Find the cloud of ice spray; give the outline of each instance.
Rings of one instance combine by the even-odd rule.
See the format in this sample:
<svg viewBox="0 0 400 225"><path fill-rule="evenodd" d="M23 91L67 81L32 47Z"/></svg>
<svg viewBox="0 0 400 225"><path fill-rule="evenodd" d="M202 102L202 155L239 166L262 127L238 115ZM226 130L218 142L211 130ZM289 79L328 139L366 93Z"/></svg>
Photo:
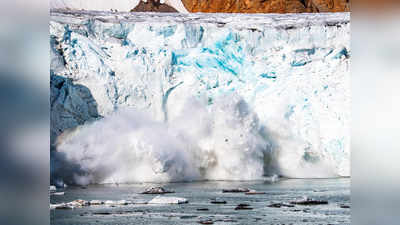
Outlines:
<svg viewBox="0 0 400 225"><path fill-rule="evenodd" d="M316 133L312 144L300 138L296 135L291 123L286 120L275 120L269 122L264 128L263 132L265 137L267 137L270 144L271 152L270 156L272 165L265 165L271 170L282 176L289 178L329 178L345 176L341 172L343 166L334 159L332 154L325 151L321 146L318 127L314 127L308 133Z"/></svg>
<svg viewBox="0 0 400 225"><path fill-rule="evenodd" d="M302 177L309 177L321 168L319 164L317 169L311 164L304 161L302 155L294 154L292 147L296 148L296 142L289 137L278 140L272 140L278 137L259 122L258 116L253 112L245 101L237 95L217 98L210 106L206 101L190 98L179 111L166 123L152 119L148 114L131 109L120 110L105 118L63 134L58 140L57 151L65 156L67 161L79 166L79 171L73 171L73 182L78 184L99 183L169 182L176 181L209 180L248 180L263 179L264 174L270 174L277 173L283 175L280 171L279 163L292 163L294 168L289 171L282 171L295 177L297 172ZM322 176L332 176L331 171L322 171ZM304 163L303 172L298 163Z"/></svg>

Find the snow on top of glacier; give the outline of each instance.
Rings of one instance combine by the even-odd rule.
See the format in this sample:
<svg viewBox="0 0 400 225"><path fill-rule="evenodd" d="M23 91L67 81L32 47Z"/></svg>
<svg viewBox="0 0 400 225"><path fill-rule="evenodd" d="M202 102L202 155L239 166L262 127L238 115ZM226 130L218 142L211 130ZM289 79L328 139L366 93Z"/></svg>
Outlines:
<svg viewBox="0 0 400 225"><path fill-rule="evenodd" d="M253 26L274 27L288 29L317 25L335 26L341 24L346 24L350 22L350 13L346 12L342 13L324 13L278 14L240 14L218 13L213 14L209 13L194 13L186 14L174 13L140 12L130 13L124 12L89 11L75 10L54 9L50 11L51 20L61 23L74 23L74 21L81 23L85 19L94 19L109 23L131 22L136 23L144 22L163 23L209 23L216 24L220 26L249 27Z"/></svg>
<svg viewBox="0 0 400 225"><path fill-rule="evenodd" d="M140 0L121 0L117 1L103 0L89 0L91 1L85 0L50 0L49 5L51 9L73 9L96 10L102 10L107 11L116 10L124 12L128 12L136 7L140 2ZM161 0L160 3L162 4L166 4L174 8L181 13L188 13L187 9L186 9L181 0ZM142 1L147 2L147 0Z"/></svg>

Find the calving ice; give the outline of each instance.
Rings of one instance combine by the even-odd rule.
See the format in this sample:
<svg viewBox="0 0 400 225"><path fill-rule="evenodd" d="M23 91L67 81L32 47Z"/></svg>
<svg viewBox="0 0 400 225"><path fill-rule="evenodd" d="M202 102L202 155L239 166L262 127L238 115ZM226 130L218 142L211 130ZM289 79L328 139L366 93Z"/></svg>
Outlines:
<svg viewBox="0 0 400 225"><path fill-rule="evenodd" d="M51 47L51 130L53 147L52 178L83 184L117 182L158 182L204 180L257 180L273 174L295 178L317 178L349 176L350 140L349 135L350 103L349 78L350 47L349 38L350 26L348 13L323 14L256 14L252 15L202 14L140 14L52 10L50 23ZM59 163L68 163L70 167L61 167Z"/></svg>

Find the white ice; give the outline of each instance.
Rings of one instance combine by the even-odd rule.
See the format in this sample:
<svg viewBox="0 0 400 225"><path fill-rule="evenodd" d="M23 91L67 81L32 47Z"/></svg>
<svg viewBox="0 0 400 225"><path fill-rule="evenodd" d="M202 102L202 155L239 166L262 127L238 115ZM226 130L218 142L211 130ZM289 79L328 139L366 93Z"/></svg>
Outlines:
<svg viewBox="0 0 400 225"><path fill-rule="evenodd" d="M50 0L50 9L67 9L84 10L103 11L107 11L116 10L120 12L128 12L136 7L140 2L140 0ZM160 3L164 3L174 8L179 12L184 13L188 13L182 2L179 0L161 0ZM144 0L145 3L148 0Z"/></svg>
<svg viewBox="0 0 400 225"><path fill-rule="evenodd" d="M79 183L166 181L208 179L261 179L264 173L298 178L309 177L334 177L350 175L350 140L349 133L350 113L349 66L351 54L350 47L350 25L348 13L267 15L189 14L123 13L62 11L51 12L50 30L51 40L51 70L54 81L52 88L52 134L58 137L65 129L82 125L73 132L65 132L59 139L57 148L86 172L75 174L75 180Z"/></svg>
<svg viewBox="0 0 400 225"><path fill-rule="evenodd" d="M156 197L149 201L148 204L181 204L188 203L188 200L184 198L174 197L156 196Z"/></svg>

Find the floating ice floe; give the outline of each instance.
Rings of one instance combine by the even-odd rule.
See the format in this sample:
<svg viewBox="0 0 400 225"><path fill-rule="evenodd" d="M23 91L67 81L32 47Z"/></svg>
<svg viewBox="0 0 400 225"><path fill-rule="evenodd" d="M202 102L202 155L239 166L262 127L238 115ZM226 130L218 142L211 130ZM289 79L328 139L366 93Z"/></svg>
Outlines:
<svg viewBox="0 0 400 225"><path fill-rule="evenodd" d="M249 204L243 203L238 205L235 207L235 210L251 210L254 208L251 208Z"/></svg>
<svg viewBox="0 0 400 225"><path fill-rule="evenodd" d="M121 200L117 201L108 200L103 203L106 205L112 206L125 205L132 204L132 202L130 201L125 200Z"/></svg>
<svg viewBox="0 0 400 225"><path fill-rule="evenodd" d="M100 205L104 204L104 202L99 200L93 200L89 201L89 204L92 205Z"/></svg>
<svg viewBox="0 0 400 225"><path fill-rule="evenodd" d="M294 207L294 205L290 204L282 203L278 202L280 203L272 203L269 205L267 206L273 208L290 207Z"/></svg>
<svg viewBox="0 0 400 225"><path fill-rule="evenodd" d="M54 204L50 204L50 209L69 209L80 208L84 206L88 206L90 204L87 201L78 199L71 202L65 203Z"/></svg>
<svg viewBox="0 0 400 225"><path fill-rule="evenodd" d="M198 222L198 223L203 224L214 224L214 222L210 219L206 220L203 220Z"/></svg>
<svg viewBox="0 0 400 225"><path fill-rule="evenodd" d="M181 204L188 203L188 200L184 198L174 197L166 197L158 196L152 199L152 200L147 203L150 204Z"/></svg>
<svg viewBox="0 0 400 225"><path fill-rule="evenodd" d="M99 200L93 200L87 201L79 199L71 202L54 204L50 204L50 209L69 209L80 208L86 206L97 206L101 205L112 206L120 206L132 204L179 204L188 203L188 200L184 198L174 197L166 197L158 196L147 202L140 202L140 203L127 200L120 200L116 201L110 200L103 201Z"/></svg>
<svg viewBox="0 0 400 225"><path fill-rule="evenodd" d="M163 187L152 187L145 190L145 191L140 194L160 194L175 193L174 191L164 189Z"/></svg>
<svg viewBox="0 0 400 225"><path fill-rule="evenodd" d="M65 203L61 203L59 204L50 204L50 208L51 210L56 209L71 209L73 208L69 206Z"/></svg>
<svg viewBox="0 0 400 225"><path fill-rule="evenodd" d="M85 201L85 200L78 199L71 202L66 203L50 204L50 209L69 209L80 208L86 206L96 206L100 205L115 206L120 206L124 205L133 204L131 201L127 200L120 200L116 201L108 200L104 201L98 200Z"/></svg>
<svg viewBox="0 0 400 225"><path fill-rule="evenodd" d="M265 192L262 192L254 190L249 190L251 191L245 192L245 195L253 195L266 194Z"/></svg>
<svg viewBox="0 0 400 225"><path fill-rule="evenodd" d="M66 193L62 192L57 192L57 187L53 185L49 186L49 191L50 195L63 195Z"/></svg>
<svg viewBox="0 0 400 225"><path fill-rule="evenodd" d="M50 187L49 185L49 192L53 192L57 191L57 190L56 186L51 185Z"/></svg>
<svg viewBox="0 0 400 225"><path fill-rule="evenodd" d="M304 197L303 199L290 202L290 204L305 205L319 205L328 204L328 201L324 200L316 200L308 197Z"/></svg>

